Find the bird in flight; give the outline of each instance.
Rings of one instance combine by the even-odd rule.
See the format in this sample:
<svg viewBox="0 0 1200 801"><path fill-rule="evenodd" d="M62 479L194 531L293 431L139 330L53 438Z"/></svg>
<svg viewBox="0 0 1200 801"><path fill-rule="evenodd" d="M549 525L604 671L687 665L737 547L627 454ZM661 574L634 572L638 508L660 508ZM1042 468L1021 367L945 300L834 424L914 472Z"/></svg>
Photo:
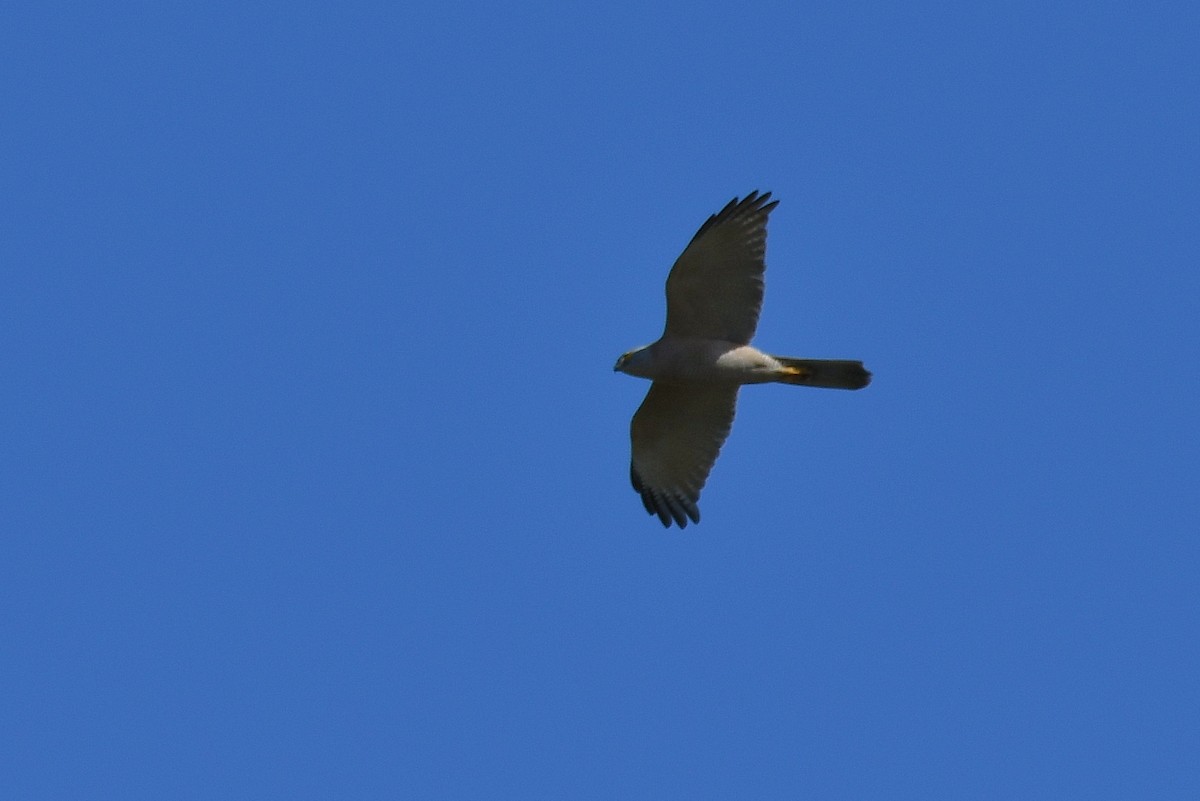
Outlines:
<svg viewBox="0 0 1200 801"><path fill-rule="evenodd" d="M802 359L769 355L749 345L757 325L764 289L766 227L768 216L779 202L755 191L740 200L735 198L702 225L673 266L666 283L667 311L665 330L658 342L622 354L613 370L653 381L631 424L631 481L647 512L658 517L665 527L700 522L698 499L733 421L738 390L742 384L775 383L839 389L862 389L872 377L860 361Z"/></svg>

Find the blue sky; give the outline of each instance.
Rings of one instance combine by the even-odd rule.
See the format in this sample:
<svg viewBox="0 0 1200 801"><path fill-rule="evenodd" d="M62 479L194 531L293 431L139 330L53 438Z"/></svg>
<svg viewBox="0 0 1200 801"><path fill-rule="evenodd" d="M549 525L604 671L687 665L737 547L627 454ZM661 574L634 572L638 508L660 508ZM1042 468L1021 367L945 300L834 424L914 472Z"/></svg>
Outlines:
<svg viewBox="0 0 1200 801"><path fill-rule="evenodd" d="M925 3L401 4L10 5L0 19L0 206L3 458L0 462L0 703L4 796L25 799L451 798L1192 799L1200 796L1200 615L1197 388L1200 187L1200 14L1183 3ZM704 495L702 525L664 532L628 486L628 422L647 384L611 371L616 355L659 336L669 265L709 213L754 189L774 191L760 346L783 355L864 359L876 381L858 394L752 386Z"/></svg>

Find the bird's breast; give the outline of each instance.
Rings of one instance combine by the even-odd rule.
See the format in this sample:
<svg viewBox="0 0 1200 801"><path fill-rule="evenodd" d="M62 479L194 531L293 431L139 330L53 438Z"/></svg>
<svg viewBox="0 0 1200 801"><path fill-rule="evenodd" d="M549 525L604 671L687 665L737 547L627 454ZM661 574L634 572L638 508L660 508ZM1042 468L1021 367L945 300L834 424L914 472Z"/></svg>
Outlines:
<svg viewBox="0 0 1200 801"><path fill-rule="evenodd" d="M780 366L769 356L752 347L718 340L686 339L662 339L655 347L656 378L667 380L713 382L752 383L771 380L769 375Z"/></svg>

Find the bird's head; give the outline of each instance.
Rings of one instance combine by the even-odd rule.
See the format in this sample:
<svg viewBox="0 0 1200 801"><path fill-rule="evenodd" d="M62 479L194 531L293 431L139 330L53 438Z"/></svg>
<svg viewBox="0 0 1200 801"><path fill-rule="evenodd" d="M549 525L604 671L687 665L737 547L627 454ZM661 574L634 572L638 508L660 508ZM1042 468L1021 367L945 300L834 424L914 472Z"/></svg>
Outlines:
<svg viewBox="0 0 1200 801"><path fill-rule="evenodd" d="M649 357L648 346L633 350L629 351L621 355L614 366L613 370L633 375L640 375L648 365Z"/></svg>

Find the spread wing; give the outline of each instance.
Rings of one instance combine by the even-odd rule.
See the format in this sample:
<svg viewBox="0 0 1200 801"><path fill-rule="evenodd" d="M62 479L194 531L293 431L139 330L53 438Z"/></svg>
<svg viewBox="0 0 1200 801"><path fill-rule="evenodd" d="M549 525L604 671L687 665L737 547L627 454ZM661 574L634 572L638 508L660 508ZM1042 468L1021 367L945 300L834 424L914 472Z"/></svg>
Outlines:
<svg viewBox="0 0 1200 801"><path fill-rule="evenodd" d="M730 430L734 416L738 386L732 385L671 384L655 381L631 423L632 448L631 480L648 513L657 515L666 528L673 523L684 529L689 520L698 523L700 519L697 503L709 473Z"/></svg>
<svg viewBox="0 0 1200 801"><path fill-rule="evenodd" d="M730 341L739 344L748 344L755 331L763 296L767 218L779 201L768 202L771 195L753 192L740 201L736 198L703 224L673 266L666 284L667 316L664 336L689 337Z"/></svg>

